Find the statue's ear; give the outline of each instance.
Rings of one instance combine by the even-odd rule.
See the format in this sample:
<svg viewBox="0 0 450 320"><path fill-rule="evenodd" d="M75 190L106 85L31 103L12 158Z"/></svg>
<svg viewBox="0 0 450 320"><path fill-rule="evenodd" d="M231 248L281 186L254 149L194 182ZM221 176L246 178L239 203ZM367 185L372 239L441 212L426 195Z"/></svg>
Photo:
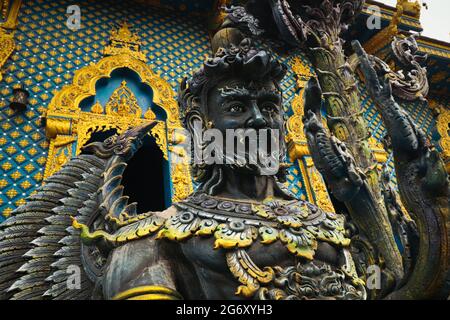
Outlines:
<svg viewBox="0 0 450 320"><path fill-rule="evenodd" d="M186 124L186 128L190 133L195 142L197 142L201 141L206 126L204 117L198 109L194 109L189 111L186 115L185 124Z"/></svg>

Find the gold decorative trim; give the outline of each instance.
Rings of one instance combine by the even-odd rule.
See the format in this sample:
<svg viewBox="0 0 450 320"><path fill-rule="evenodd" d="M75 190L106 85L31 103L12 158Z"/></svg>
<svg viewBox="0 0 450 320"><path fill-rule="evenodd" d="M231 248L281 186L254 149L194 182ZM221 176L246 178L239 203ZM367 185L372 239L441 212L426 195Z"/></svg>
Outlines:
<svg viewBox="0 0 450 320"><path fill-rule="evenodd" d="M95 95L95 83L102 78L109 78L113 71L120 68L127 68L135 72L141 77L141 81L153 89L154 97L153 95L154 103L163 108L167 115L167 123L170 128L181 127L178 108L176 101L174 98L175 94L169 83L168 83L152 70L143 62L125 54L115 55L101 59L97 64L92 64L80 69L75 73L72 84L64 87L54 96L49 105L47 113L47 117L69 115L74 118L79 115L81 111L79 107L80 102L86 98Z"/></svg>
<svg viewBox="0 0 450 320"><path fill-rule="evenodd" d="M305 183L305 187L307 194L308 200L315 203L324 210L330 212L335 212L330 198L323 180L319 173L313 166L311 158L309 157L310 153L307 144L303 126L304 104L303 92L301 92L293 98L292 105L293 115L287 120L287 133L286 140L288 144L288 150L291 161L297 160ZM310 70L309 66L305 65L299 57L294 57L289 64L296 75L297 85L299 91L303 89L310 78L313 74Z"/></svg>
<svg viewBox="0 0 450 320"><path fill-rule="evenodd" d="M18 15L20 8L22 4L22 0L6 0L6 2L10 2L8 4L3 6L3 10L9 8L9 10L5 10L1 13L6 17L5 19L6 21L0 24L0 28L11 30L13 30L17 28L18 20Z"/></svg>
<svg viewBox="0 0 450 320"><path fill-rule="evenodd" d="M398 35L399 32L398 27L402 21L401 19L403 15L404 11L404 0L398 0L397 2L396 9L388 26L379 32L374 35L371 39L365 42L364 47L365 51L370 54L374 54L383 48L387 45L392 41L394 36Z"/></svg>
<svg viewBox="0 0 450 320"><path fill-rule="evenodd" d="M317 205L324 210L328 212L335 212L334 208L328 193L326 186L322 177L318 171L315 167L312 159L309 157L305 159L308 176L311 182L312 188L314 192L316 198L315 200Z"/></svg>
<svg viewBox="0 0 450 320"><path fill-rule="evenodd" d="M404 17L402 17L401 22L402 24L416 28L421 29L422 27L420 22L419 17L411 15L408 11L411 11L410 7L406 4L406 11L407 11ZM379 17L386 20L391 20L393 15L395 14L395 9L393 8L388 8L384 6L383 6L382 10L385 11L380 13ZM372 3L366 3L364 8L363 8L362 12L366 14L373 14L373 12L368 10L369 5L370 6L374 4ZM402 2L406 2L409 0L398 0L398 1Z"/></svg>
<svg viewBox="0 0 450 320"><path fill-rule="evenodd" d="M1 69L10 56L11 56L15 49L15 45L14 34L13 32L8 32L1 27L0 28L0 67ZM0 69L0 81L2 81L3 77Z"/></svg>
<svg viewBox="0 0 450 320"><path fill-rule="evenodd" d="M305 157L301 156L303 157L297 158L297 159L302 175L304 178L304 183L307 194L308 201L315 203L315 201L312 188L308 173L304 162Z"/></svg>
<svg viewBox="0 0 450 320"><path fill-rule="evenodd" d="M193 191L192 180L191 181L190 167L188 163L178 163L173 166L171 174L173 186L173 199L172 197L173 202L178 202L188 197Z"/></svg>
<svg viewBox="0 0 450 320"><path fill-rule="evenodd" d="M446 167L446 171L450 173L450 133L449 135L450 127L449 129L450 123L450 108L447 106L441 106L439 105L435 107L439 113L436 120L436 124L437 130L441 138L439 142L440 145L443 150L442 155Z"/></svg>
<svg viewBox="0 0 450 320"><path fill-rule="evenodd" d="M388 158L388 154L385 150L383 144L377 141L374 137L370 137L368 141L370 147L373 152L374 156L376 160L380 166L386 162Z"/></svg>
<svg viewBox="0 0 450 320"><path fill-rule="evenodd" d="M132 33L129 23L123 22L118 28L114 28L111 32L110 40L111 44L104 48L104 55L111 55L126 54L144 62L148 61L144 53L140 51L141 42L137 34Z"/></svg>
<svg viewBox="0 0 450 320"><path fill-rule="evenodd" d="M56 138L51 140L50 143L47 163L46 168L44 172L44 177L50 176L49 170L53 170L53 172L60 170L61 166L69 160L73 154L73 143L77 140L77 136L67 135L57 135Z"/></svg>
<svg viewBox="0 0 450 320"><path fill-rule="evenodd" d="M237 295L241 295L247 298L251 298L257 292L261 285L259 284L265 284L269 283L274 279L275 273L271 267L265 267L263 271L254 263L246 251L242 249L230 251L226 252L226 260L229 269L235 278L242 284L237 289L235 293Z"/></svg>
<svg viewBox="0 0 450 320"><path fill-rule="evenodd" d="M111 299L114 300L179 300L183 298L179 293L172 289L162 286L139 286L141 287L132 288L118 294Z"/></svg>
<svg viewBox="0 0 450 320"><path fill-rule="evenodd" d="M444 57L445 58L450 59L450 46L445 46L434 43L420 38L418 38L417 41L419 45L419 52L420 52L440 57Z"/></svg>

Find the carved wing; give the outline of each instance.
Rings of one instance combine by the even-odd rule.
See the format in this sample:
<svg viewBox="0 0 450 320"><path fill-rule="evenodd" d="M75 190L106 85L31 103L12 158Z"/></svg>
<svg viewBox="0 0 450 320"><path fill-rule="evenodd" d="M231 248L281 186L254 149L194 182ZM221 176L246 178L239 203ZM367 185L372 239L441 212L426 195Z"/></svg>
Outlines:
<svg viewBox="0 0 450 320"><path fill-rule="evenodd" d="M101 247L84 247L80 240L80 231L72 226L72 217L80 223L97 228L109 229L111 225L107 220L119 219L115 214L135 215L136 204L128 205L127 200L122 194L121 178L126 166L126 162L142 144L142 137L157 123L155 122L129 130L121 136L113 136L101 143L96 143L86 146L85 151L92 153L79 155L68 162L59 172L48 178L40 188L27 199L27 203L14 211L11 217L0 225L0 299L89 299L96 296L96 284L105 260ZM78 279L70 278L78 275Z"/></svg>

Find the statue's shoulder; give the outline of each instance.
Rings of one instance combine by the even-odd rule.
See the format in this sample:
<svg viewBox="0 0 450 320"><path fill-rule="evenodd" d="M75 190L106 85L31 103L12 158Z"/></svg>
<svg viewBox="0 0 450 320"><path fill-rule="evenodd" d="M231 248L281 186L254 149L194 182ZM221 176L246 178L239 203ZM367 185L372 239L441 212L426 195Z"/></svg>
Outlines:
<svg viewBox="0 0 450 320"><path fill-rule="evenodd" d="M347 238L345 228L345 218L343 215L325 211L310 202L299 200L269 200L257 205L252 206L256 212L256 215L267 218L271 221L277 221L282 230L287 228L289 232L301 231L302 235L321 241L329 242L339 246L348 246L351 240Z"/></svg>
<svg viewBox="0 0 450 320"><path fill-rule="evenodd" d="M162 212L151 212L126 219L114 233L106 233L102 231L90 233L90 238L101 237L113 246L119 246L129 242L153 236L157 239L166 239L178 242L196 236L206 237L211 236L215 238L214 247L228 249L250 247L256 240L266 245L280 240L289 251L298 256L312 259L317 248L319 242L327 242L339 247L347 247L351 241L346 237L343 216L325 211L308 202L297 200L268 200L261 202L250 202L220 198L203 194L191 196L184 200L179 202Z"/></svg>

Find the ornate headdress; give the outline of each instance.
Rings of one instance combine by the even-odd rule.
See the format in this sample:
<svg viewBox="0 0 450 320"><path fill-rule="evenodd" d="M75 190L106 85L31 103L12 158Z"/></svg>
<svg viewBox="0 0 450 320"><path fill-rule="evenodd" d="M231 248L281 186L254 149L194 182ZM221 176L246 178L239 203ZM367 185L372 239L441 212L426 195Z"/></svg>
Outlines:
<svg viewBox="0 0 450 320"><path fill-rule="evenodd" d="M263 50L258 50L253 47L249 38L243 40L238 46L232 44L227 48L219 48L214 56L207 59L201 68L196 71L190 79L184 78L180 87L178 100L183 119L191 111L196 109L204 115L207 113L207 97L208 91L224 79L237 74L241 79L248 80L272 79L276 87L286 74L286 67L273 58L269 53Z"/></svg>

